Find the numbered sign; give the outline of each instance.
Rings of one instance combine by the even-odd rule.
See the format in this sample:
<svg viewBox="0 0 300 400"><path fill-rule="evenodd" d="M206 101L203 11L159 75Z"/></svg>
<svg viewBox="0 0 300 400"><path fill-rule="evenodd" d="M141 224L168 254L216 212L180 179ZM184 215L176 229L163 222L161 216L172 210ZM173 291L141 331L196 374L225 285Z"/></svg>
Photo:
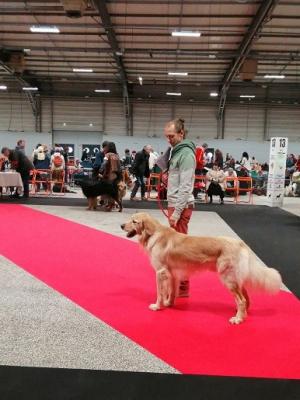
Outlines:
<svg viewBox="0 0 300 400"><path fill-rule="evenodd" d="M288 138L280 137L272 137L271 140L270 147L269 170L267 192L267 196L268 202L270 206L278 207L282 207L284 194L285 180L286 160L287 156L288 144Z"/></svg>

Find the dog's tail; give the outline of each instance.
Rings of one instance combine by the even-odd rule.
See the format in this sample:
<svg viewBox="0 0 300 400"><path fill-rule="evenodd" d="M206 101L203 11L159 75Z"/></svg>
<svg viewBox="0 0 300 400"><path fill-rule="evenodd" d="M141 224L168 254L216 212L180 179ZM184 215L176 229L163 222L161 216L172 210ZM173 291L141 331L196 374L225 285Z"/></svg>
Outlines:
<svg viewBox="0 0 300 400"><path fill-rule="evenodd" d="M279 273L276 269L270 268L262 264L251 251L252 250L248 249L250 253L246 259L248 259L248 263L247 274L244 278L243 286L254 289L259 290L265 291L271 293L277 293L283 285L281 277ZM240 263L244 263L246 261L242 254ZM242 265L240 265L241 269L239 270L245 270ZM244 248L242 252L246 250Z"/></svg>

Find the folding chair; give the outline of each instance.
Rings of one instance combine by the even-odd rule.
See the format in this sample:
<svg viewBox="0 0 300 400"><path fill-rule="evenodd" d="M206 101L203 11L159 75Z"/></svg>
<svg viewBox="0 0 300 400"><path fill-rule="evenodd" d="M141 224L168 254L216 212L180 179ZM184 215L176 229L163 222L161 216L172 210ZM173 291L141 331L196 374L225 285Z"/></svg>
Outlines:
<svg viewBox="0 0 300 400"><path fill-rule="evenodd" d="M206 176L204 175L195 175L194 190L198 190L206 195L205 196L204 200L206 204L207 201L206 186Z"/></svg>
<svg viewBox="0 0 300 400"><path fill-rule="evenodd" d="M147 198L157 198L158 189L160 185L161 179L161 174L159 173L151 173L149 178L147 180L146 184ZM152 190L156 190L157 193L156 193L155 197L151 197L151 194Z"/></svg>
<svg viewBox="0 0 300 400"><path fill-rule="evenodd" d="M39 191L39 195L49 195L51 192L51 173L50 169L36 169L34 175L34 179L32 182L33 194L35 194ZM44 186L45 190L45 193L40 192L40 186Z"/></svg>
<svg viewBox="0 0 300 400"><path fill-rule="evenodd" d="M228 200L228 202L233 202L237 203L238 195L239 182L237 177L226 177L225 182L225 193L229 193L228 192L233 194L233 201L229 200L231 198L229 197L225 197L226 201ZM231 186L227 185L230 181L233 185Z"/></svg>
<svg viewBox="0 0 300 400"><path fill-rule="evenodd" d="M253 204L253 186L252 177L238 177L238 183L239 185L237 198L236 202L239 203L249 203ZM240 193L242 193L243 192L247 193L249 194L248 199L248 201L241 201L240 198Z"/></svg>
<svg viewBox="0 0 300 400"><path fill-rule="evenodd" d="M65 171L61 169L59 170L52 170L51 173L51 178L50 187L51 195L53 195L55 193L65 195ZM53 192L53 188L55 184L56 185L60 186L60 192Z"/></svg>

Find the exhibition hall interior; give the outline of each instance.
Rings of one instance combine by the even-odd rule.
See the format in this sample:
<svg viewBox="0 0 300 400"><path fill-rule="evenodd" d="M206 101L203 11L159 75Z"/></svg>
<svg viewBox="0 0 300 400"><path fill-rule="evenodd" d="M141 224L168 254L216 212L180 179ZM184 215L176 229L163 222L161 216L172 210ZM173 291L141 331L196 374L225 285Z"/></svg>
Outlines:
<svg viewBox="0 0 300 400"><path fill-rule="evenodd" d="M299 270L300 222L300 0L0 0L0 297L0 400L80 399L129 400L175 400L179 399L232 400L295 400L300 398L300 274Z"/></svg>

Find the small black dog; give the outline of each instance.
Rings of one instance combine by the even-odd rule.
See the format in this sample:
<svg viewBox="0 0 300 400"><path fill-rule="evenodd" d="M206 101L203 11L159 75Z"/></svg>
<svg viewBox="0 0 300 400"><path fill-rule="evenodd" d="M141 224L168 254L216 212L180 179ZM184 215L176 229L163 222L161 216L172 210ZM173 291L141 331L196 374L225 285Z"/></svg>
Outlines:
<svg viewBox="0 0 300 400"><path fill-rule="evenodd" d="M107 196L117 203L119 207L119 212L122 212L122 198L120 198L117 184L115 184L104 181L88 180L90 181L82 181L77 183L81 186L83 194L87 197L88 201L88 210L96 210L97 206L97 196Z"/></svg>

